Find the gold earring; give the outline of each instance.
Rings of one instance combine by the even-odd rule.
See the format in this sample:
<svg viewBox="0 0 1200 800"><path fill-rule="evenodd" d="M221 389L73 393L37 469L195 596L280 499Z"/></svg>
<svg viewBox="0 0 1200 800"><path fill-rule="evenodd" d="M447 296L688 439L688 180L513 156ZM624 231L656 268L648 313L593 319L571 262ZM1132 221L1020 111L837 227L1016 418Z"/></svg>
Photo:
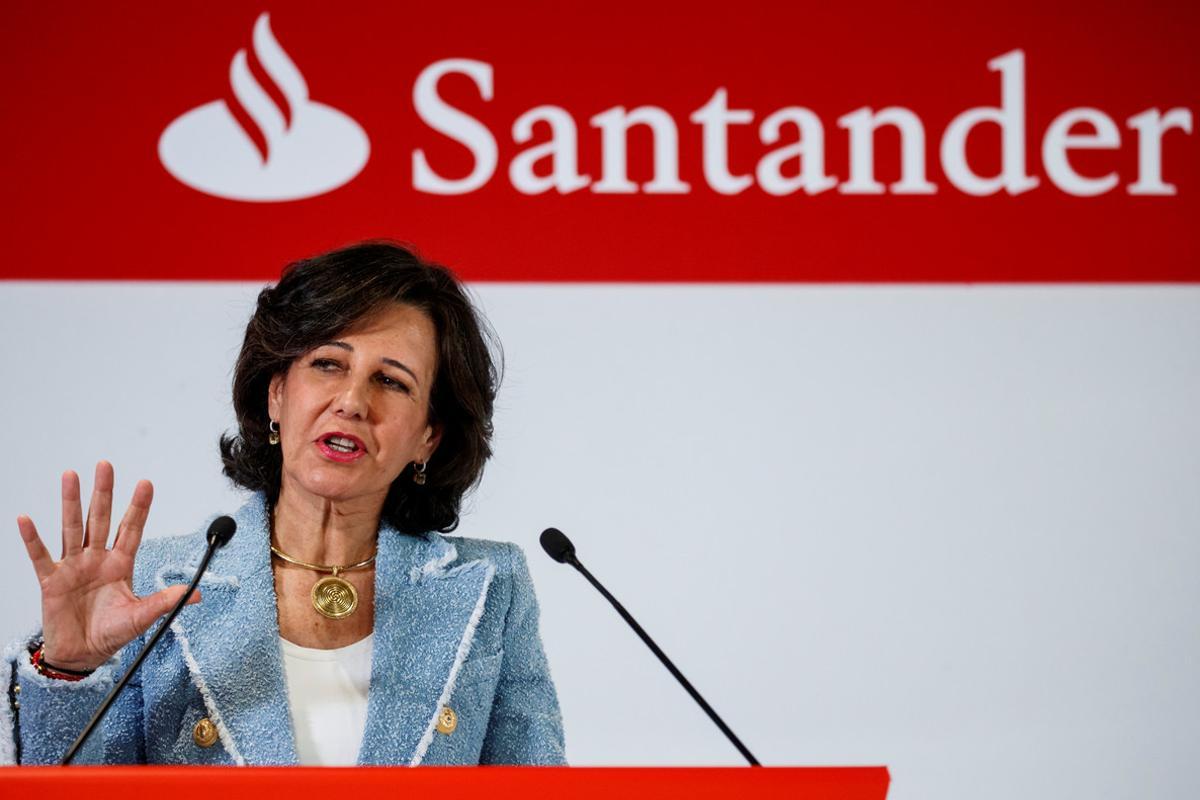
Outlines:
<svg viewBox="0 0 1200 800"><path fill-rule="evenodd" d="M413 482L417 485L422 486L426 484L427 476L426 477L427 462L423 461L421 462L414 462L413 469L414 469Z"/></svg>
<svg viewBox="0 0 1200 800"><path fill-rule="evenodd" d="M279 423L273 419L269 423L269 431L268 440L270 445L278 445L280 441L279 430L280 430Z"/></svg>

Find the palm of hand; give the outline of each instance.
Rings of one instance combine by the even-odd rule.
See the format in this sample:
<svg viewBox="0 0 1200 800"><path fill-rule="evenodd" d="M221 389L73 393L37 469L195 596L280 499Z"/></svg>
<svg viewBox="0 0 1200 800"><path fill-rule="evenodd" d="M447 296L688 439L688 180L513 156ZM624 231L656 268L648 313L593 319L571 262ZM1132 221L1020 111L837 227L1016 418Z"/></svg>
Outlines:
<svg viewBox="0 0 1200 800"><path fill-rule="evenodd" d="M80 553L69 556L56 564L52 573L41 581L42 591L43 634L45 640L54 643L52 663L63 665L88 661L97 654L116 652L142 632L134 623L138 601L131 588L133 559L121 552L84 548Z"/></svg>
<svg viewBox="0 0 1200 800"><path fill-rule="evenodd" d="M71 472L64 473L62 487L63 517L63 556L58 562L51 557L29 516L18 517L18 527L42 589L44 660L59 668L86 671L96 668L149 628L152 623L175 604L187 588L177 585L140 599L132 591L133 565L153 496L152 486L145 480L137 484L128 510L122 519L111 550L107 546L111 518L113 470L105 461L97 465L94 491L90 502L86 529L83 522L78 476ZM197 593L188 602L199 602Z"/></svg>

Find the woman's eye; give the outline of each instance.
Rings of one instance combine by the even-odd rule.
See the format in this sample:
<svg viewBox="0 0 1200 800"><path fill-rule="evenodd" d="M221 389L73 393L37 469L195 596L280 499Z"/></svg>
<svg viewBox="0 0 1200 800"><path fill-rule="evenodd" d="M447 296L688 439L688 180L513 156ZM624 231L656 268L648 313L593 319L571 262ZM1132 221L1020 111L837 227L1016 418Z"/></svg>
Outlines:
<svg viewBox="0 0 1200 800"><path fill-rule="evenodd" d="M387 375L379 374L376 379L387 388L407 393L409 392L409 387L404 383Z"/></svg>
<svg viewBox="0 0 1200 800"><path fill-rule="evenodd" d="M340 367L339 363L332 359L326 358L316 358L311 362L311 366L319 370L327 371L336 369Z"/></svg>

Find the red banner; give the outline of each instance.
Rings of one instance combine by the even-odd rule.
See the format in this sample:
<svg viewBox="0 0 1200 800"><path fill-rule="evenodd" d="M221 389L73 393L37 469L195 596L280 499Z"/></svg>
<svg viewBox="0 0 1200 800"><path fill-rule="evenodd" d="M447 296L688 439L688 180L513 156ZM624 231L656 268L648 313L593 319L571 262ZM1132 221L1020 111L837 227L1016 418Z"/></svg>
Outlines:
<svg viewBox="0 0 1200 800"><path fill-rule="evenodd" d="M383 236L408 240L473 280L560 281L1037 281L1200 281L1200 164L1195 127L1200 6L1175 3L898 4L654 3L619 1L600 4L331 4L318 2L190 4L23 4L6 14L4 163L6 237L16 248L0 269L7 279L267 279L287 260L356 239Z"/></svg>

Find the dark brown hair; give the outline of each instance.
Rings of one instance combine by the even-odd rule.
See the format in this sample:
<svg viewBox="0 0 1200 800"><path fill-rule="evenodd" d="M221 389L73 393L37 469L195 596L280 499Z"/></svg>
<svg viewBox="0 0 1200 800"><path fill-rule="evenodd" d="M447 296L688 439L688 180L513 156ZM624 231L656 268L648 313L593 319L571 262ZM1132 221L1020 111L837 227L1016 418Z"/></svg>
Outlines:
<svg viewBox="0 0 1200 800"><path fill-rule="evenodd" d="M399 302L427 312L437 332L437 361L429 411L430 422L442 426L441 440L429 463L425 485L415 485L410 464L392 484L383 508L382 518L402 532L449 531L457 527L462 496L480 480L485 462L491 454L492 418L501 354L494 333L473 306L458 280L446 267L423 260L412 249L387 241L366 241L292 263L285 268L278 285L261 290L236 365L233 384L233 404L238 423L237 436L222 435L220 445L225 474L238 486L265 493L271 504L278 498L282 469L281 448L269 444L268 389L272 376L284 374L297 357L331 340L389 304Z"/></svg>

